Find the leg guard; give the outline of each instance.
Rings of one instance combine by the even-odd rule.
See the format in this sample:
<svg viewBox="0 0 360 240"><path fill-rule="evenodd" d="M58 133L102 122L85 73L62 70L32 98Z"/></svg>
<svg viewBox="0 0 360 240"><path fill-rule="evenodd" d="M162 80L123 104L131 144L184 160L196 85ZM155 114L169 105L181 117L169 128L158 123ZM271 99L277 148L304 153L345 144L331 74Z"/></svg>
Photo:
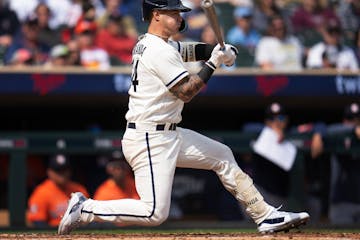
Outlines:
<svg viewBox="0 0 360 240"><path fill-rule="evenodd" d="M265 202L263 197L254 185L252 180L247 174L240 170L236 172L235 179L237 187L233 193L237 200L241 202L244 206L246 211L249 215L257 224L263 221L271 212L274 208Z"/></svg>

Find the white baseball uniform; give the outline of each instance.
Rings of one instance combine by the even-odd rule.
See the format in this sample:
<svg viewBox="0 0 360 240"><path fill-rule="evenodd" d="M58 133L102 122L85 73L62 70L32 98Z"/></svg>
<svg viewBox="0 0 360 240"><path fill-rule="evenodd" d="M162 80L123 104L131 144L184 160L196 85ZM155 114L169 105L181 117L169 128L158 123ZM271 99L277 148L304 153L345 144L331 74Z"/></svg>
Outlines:
<svg viewBox="0 0 360 240"><path fill-rule="evenodd" d="M97 201L90 199L84 202L84 206L82 210L82 221L86 222L97 221L112 221L134 225L158 225L167 219L170 207L172 184L176 167L203 169L215 171L226 189L230 191L240 202L245 204L246 210L256 223L261 222L272 209L253 186L252 181L238 166L229 147L221 143L188 129L178 127L174 125L181 121L181 113L185 103L168 90L189 74L185 67L180 53L183 49L181 43L173 42L169 44L157 36L147 33L139 41L133 51L133 60L132 85L129 91L129 109L126 115L128 123L122 142L123 152L135 175L136 188L141 200L126 199L107 201Z"/></svg>

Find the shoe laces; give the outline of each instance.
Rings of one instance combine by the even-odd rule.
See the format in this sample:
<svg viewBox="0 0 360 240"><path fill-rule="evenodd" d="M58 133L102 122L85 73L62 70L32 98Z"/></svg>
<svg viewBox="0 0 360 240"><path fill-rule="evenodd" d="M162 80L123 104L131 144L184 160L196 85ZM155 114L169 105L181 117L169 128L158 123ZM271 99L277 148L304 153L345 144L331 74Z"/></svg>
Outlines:
<svg viewBox="0 0 360 240"><path fill-rule="evenodd" d="M282 211L279 211L280 208L281 210L282 206L281 204L279 207L274 208L273 212L271 213L269 217L274 217L278 215L280 215L286 212Z"/></svg>

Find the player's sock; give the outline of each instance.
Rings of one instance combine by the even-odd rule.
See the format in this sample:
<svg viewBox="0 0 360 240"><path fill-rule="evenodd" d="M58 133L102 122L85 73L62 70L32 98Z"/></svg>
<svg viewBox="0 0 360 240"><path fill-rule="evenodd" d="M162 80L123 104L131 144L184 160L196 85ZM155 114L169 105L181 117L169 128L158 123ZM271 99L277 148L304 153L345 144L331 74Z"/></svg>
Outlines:
<svg viewBox="0 0 360 240"><path fill-rule="evenodd" d="M95 216L92 212L91 210L95 200L91 199L88 199L88 200L84 202L84 206L82 211L81 218L82 222L89 223L94 221Z"/></svg>

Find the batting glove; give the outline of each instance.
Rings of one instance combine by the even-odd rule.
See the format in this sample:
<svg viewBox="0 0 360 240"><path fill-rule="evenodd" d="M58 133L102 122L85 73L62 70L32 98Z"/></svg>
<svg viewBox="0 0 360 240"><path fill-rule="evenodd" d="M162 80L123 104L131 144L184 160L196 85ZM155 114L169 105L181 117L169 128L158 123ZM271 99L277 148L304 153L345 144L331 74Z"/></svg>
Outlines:
<svg viewBox="0 0 360 240"><path fill-rule="evenodd" d="M212 51L211 55L208 61L212 63L216 68L220 66L223 62L224 64L224 57L225 55L223 50L221 50L221 48L220 44L217 44Z"/></svg>
<svg viewBox="0 0 360 240"><path fill-rule="evenodd" d="M228 44L225 44L224 57L224 64L229 67L230 66L232 66L235 62L236 58L238 54L238 52L237 48L232 45Z"/></svg>

